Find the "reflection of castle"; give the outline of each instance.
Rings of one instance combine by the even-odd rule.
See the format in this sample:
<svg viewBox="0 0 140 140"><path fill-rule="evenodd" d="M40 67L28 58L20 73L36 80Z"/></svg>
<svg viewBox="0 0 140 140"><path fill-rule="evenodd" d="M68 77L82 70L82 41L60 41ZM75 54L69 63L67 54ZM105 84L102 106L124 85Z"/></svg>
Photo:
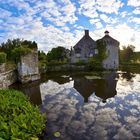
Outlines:
<svg viewBox="0 0 140 140"><path fill-rule="evenodd" d="M95 94L96 96L100 97L105 103L106 99L113 97L116 95L116 83L117 83L115 79L116 77L116 73L112 73L114 72L106 74L105 74L103 78L104 79L97 79L91 80L84 78L76 78L72 79L74 80L74 87L84 98L86 103L87 101L88 103L89 98Z"/></svg>

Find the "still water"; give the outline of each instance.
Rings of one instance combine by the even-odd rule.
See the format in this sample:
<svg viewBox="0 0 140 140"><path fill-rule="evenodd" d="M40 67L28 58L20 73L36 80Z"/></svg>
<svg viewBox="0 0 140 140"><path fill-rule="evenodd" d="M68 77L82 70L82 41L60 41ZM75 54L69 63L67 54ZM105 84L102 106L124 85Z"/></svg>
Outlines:
<svg viewBox="0 0 140 140"><path fill-rule="evenodd" d="M87 73L56 73L43 75L41 80L36 82L24 85L17 83L11 86L10 88L18 89L22 91L29 96L32 103L40 106L41 112L46 112L47 116L47 120L46 133L43 140L107 140L111 140L140 139L140 74L132 74L132 73L117 71L119 72L105 72L97 73L93 72ZM55 132L60 132L60 137L56 138L54 135Z"/></svg>

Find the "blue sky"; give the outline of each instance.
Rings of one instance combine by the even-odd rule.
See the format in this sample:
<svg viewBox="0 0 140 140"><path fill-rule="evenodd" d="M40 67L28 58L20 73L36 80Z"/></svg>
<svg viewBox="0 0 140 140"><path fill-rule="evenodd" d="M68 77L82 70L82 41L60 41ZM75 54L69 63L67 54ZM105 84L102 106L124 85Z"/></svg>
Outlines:
<svg viewBox="0 0 140 140"><path fill-rule="evenodd" d="M0 0L0 43L4 42L8 39L18 38L22 38L30 40L35 40L38 44L39 50L49 51L52 47L63 46L67 48L74 46L77 41L83 36L85 28L90 30L90 36L95 40L96 40L104 36L104 31L107 30L109 31L111 36L118 40L122 44L119 46L131 44L135 46L137 51L140 51L140 0Z"/></svg>

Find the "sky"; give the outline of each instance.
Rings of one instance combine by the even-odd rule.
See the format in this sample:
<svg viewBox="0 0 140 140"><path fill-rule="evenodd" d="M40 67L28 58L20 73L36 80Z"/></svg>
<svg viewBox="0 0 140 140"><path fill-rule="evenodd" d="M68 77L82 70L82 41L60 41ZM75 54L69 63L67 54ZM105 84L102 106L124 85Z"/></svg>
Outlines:
<svg viewBox="0 0 140 140"><path fill-rule="evenodd" d="M136 51L140 51L140 0L0 0L0 43L4 42L8 39L20 38L38 42L38 49L46 52L50 51L53 47L62 46L69 48L75 45L84 34L84 30L87 29L90 31L90 36L96 41L104 36L104 31L107 30L110 32L110 36L116 39L120 42L120 46L125 45L131 44L136 47Z"/></svg>

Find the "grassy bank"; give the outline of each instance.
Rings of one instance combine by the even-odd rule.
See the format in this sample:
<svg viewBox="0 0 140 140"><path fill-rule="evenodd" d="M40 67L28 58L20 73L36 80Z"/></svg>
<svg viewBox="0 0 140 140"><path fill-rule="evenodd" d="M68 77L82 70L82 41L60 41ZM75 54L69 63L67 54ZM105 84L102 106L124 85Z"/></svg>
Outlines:
<svg viewBox="0 0 140 140"><path fill-rule="evenodd" d="M14 90L0 90L0 132L0 140L38 140L38 138L42 133L43 128L44 130L46 118L45 120L45 115L41 114L38 108L38 107L33 106L29 101L27 97L22 93L18 91Z"/></svg>

